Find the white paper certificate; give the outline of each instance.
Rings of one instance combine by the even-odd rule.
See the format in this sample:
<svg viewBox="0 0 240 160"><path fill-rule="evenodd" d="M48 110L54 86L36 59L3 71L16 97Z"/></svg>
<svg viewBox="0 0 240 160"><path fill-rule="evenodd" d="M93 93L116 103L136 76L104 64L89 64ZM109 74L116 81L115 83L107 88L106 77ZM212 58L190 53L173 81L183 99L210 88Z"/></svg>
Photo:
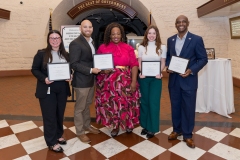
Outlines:
<svg viewBox="0 0 240 160"><path fill-rule="evenodd" d="M70 79L70 67L69 63L49 63L47 64L48 70L48 79L51 81L57 81Z"/></svg>
<svg viewBox="0 0 240 160"><path fill-rule="evenodd" d="M112 69L114 68L113 61L113 59L112 54L95 54L93 55L94 63L94 68L97 68L101 70Z"/></svg>
<svg viewBox="0 0 240 160"><path fill-rule="evenodd" d="M141 74L147 77L155 77L156 75L160 75L161 73L161 62L159 61L142 61L141 66Z"/></svg>
<svg viewBox="0 0 240 160"><path fill-rule="evenodd" d="M181 58L176 56L172 56L170 62L169 67L168 65L168 70L169 70L173 71L177 73L184 74L187 68L189 61L188 59Z"/></svg>

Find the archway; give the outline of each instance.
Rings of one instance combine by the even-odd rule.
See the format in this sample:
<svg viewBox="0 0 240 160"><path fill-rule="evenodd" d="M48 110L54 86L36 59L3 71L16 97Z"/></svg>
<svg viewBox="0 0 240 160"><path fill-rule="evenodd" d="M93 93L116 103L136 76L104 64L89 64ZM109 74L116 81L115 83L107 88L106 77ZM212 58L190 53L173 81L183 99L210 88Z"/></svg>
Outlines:
<svg viewBox="0 0 240 160"><path fill-rule="evenodd" d="M84 19L88 19L93 22L94 29L93 38L96 44L96 48L101 43L102 35L103 37L103 32L107 24L116 21L124 26L126 33L126 34L131 33L132 33L139 36L143 35L147 25L149 22L149 11L140 1L130 0L120 0L135 9L138 14L137 16L132 19L127 16L127 15L122 13L115 9L98 8L94 9L88 10L77 16L76 18L72 19L66 14L68 11L79 3L85 1L83 0L75 0L71 1L74 3L69 3L69 0L63 0L54 10L52 16L52 20L53 28L58 29L63 25L73 25L78 24ZM153 17L151 21L153 25L154 24L155 24Z"/></svg>

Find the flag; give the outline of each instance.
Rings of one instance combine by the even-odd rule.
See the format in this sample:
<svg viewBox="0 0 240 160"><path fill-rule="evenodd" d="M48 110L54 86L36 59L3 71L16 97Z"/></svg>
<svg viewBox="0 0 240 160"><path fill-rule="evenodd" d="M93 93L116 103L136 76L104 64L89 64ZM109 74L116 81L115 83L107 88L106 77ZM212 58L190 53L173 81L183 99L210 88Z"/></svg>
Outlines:
<svg viewBox="0 0 240 160"><path fill-rule="evenodd" d="M53 30L52 29L52 16L51 18L52 14L52 9L50 9L50 13L49 22L49 31Z"/></svg>

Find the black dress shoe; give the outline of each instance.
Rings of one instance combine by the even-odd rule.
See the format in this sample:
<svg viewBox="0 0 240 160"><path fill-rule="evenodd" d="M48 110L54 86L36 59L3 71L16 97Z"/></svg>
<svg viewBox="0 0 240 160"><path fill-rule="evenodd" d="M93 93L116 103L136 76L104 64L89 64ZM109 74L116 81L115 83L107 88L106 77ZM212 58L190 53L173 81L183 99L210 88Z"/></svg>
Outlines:
<svg viewBox="0 0 240 160"><path fill-rule="evenodd" d="M60 141L59 139L57 140L59 144L64 145L68 144L66 143L68 142L64 139Z"/></svg>
<svg viewBox="0 0 240 160"><path fill-rule="evenodd" d="M56 149L54 149L54 146L58 145L56 144L53 146L48 146L49 150L53 151L57 153L62 153L64 151L62 147L60 146Z"/></svg>
<svg viewBox="0 0 240 160"><path fill-rule="evenodd" d="M146 136L148 139L154 137L154 134L156 133L151 132L147 132L147 135Z"/></svg>
<svg viewBox="0 0 240 160"><path fill-rule="evenodd" d="M146 135L148 131L146 129L142 129L141 134L142 135Z"/></svg>

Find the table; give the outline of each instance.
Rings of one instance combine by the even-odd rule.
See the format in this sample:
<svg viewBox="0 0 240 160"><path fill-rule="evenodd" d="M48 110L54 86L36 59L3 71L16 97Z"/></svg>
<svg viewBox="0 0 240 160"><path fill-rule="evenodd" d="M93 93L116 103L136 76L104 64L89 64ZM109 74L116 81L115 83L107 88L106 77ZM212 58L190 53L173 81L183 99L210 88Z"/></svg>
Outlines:
<svg viewBox="0 0 240 160"><path fill-rule="evenodd" d="M231 118L228 114L235 112L234 104L233 91L233 84L232 75L231 64L231 60L227 59L220 58L213 60L209 60L207 65L198 73L198 88L197 93L196 108L196 112L205 113L212 111L229 118Z"/></svg>

